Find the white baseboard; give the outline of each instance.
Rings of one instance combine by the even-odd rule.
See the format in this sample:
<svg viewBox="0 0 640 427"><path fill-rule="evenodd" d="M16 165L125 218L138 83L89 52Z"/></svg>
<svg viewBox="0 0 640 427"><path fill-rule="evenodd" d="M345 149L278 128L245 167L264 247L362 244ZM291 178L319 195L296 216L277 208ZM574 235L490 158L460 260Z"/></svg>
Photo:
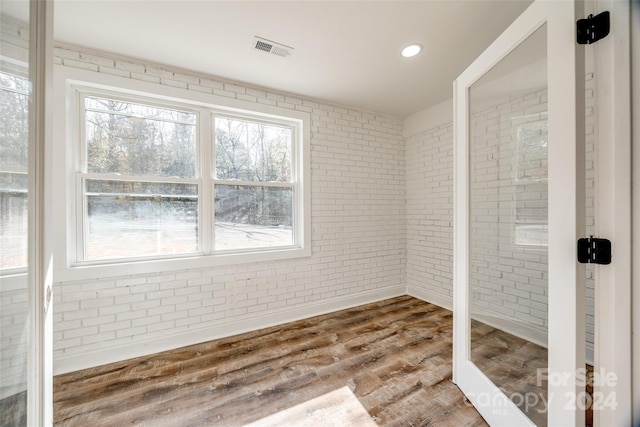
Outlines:
<svg viewBox="0 0 640 427"><path fill-rule="evenodd" d="M547 339L547 331L541 327L537 327L508 319L503 319L485 312L476 314L475 319L491 326L546 348L548 348ZM589 342L585 342L585 362L594 367L594 348L593 344Z"/></svg>
<svg viewBox="0 0 640 427"><path fill-rule="evenodd" d="M547 348L547 337L546 332L543 328L539 328L509 319L505 319L492 315L489 311L475 314L474 319L518 337L542 346ZM448 296L434 293L418 287L412 286L408 286L408 294L422 300L439 306L452 311L452 299Z"/></svg>
<svg viewBox="0 0 640 427"><path fill-rule="evenodd" d="M494 315L493 313L476 308L474 308L475 313L472 318L485 324L508 333L512 335L533 343L545 348L548 348L547 339L547 333L546 329L512 319Z"/></svg>
<svg viewBox="0 0 640 427"><path fill-rule="evenodd" d="M428 291L422 288L409 285L407 289L407 294L411 296L446 309L452 311L453 306L453 302L451 297L446 295L438 294Z"/></svg>
<svg viewBox="0 0 640 427"><path fill-rule="evenodd" d="M27 391L27 387L25 383L20 385L16 385L4 386L0 387L0 401L2 400Z"/></svg>
<svg viewBox="0 0 640 427"><path fill-rule="evenodd" d="M219 323L211 327L173 335L167 335L160 338L147 341L139 341L125 346L111 347L107 349L59 357L54 360L53 367L54 375L58 375L164 351L227 337L255 330L282 324L378 301L399 296L406 295L406 286L399 285L308 304L298 306L292 309L285 309L237 320Z"/></svg>
<svg viewBox="0 0 640 427"><path fill-rule="evenodd" d="M596 366L594 364L594 347L592 343L586 342L585 347L585 359L586 363L592 366Z"/></svg>

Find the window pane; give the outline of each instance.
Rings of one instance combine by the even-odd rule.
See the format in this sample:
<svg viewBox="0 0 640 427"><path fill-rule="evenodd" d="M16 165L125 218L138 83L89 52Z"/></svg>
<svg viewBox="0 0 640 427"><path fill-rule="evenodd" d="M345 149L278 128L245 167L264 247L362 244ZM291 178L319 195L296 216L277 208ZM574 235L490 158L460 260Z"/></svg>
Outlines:
<svg viewBox="0 0 640 427"><path fill-rule="evenodd" d="M547 133L547 112L520 117L511 119L516 126L517 155L516 164L516 204L515 233L514 240L516 244L542 246L547 246L548 220L548 202L547 198L548 182L547 149L548 142Z"/></svg>
<svg viewBox="0 0 640 427"><path fill-rule="evenodd" d="M292 178L291 154L292 134L291 128L277 126L226 118L215 118L215 125L216 140L215 144L216 156L216 178L221 179L232 179L263 182L291 182Z"/></svg>
<svg viewBox="0 0 640 427"><path fill-rule="evenodd" d="M252 186L215 185L215 250L226 250L288 246L294 244L292 227L293 209L293 192L291 188Z"/></svg>
<svg viewBox="0 0 640 427"><path fill-rule="evenodd" d="M27 266L27 242L28 220L28 175L24 173L0 173L0 269L11 268L23 268Z"/></svg>
<svg viewBox="0 0 640 427"><path fill-rule="evenodd" d="M87 180L85 198L87 215L85 260L96 260L114 258L193 253L198 251L197 225L198 215L197 184L152 183L97 180Z"/></svg>
<svg viewBox="0 0 640 427"><path fill-rule="evenodd" d="M5 73L0 73L0 228L0 269L26 268L27 264L28 214L28 177L27 173L28 161L28 136L30 84L28 80L20 77Z"/></svg>
<svg viewBox="0 0 640 427"><path fill-rule="evenodd" d="M26 79L4 73L0 73L0 135L3 137L0 145L0 170L4 167L9 166L27 168L28 164L28 105L29 83Z"/></svg>
<svg viewBox="0 0 640 427"><path fill-rule="evenodd" d="M114 173L143 176L194 178L196 171L196 114L104 99L86 98L86 120L87 170L91 173Z"/></svg>

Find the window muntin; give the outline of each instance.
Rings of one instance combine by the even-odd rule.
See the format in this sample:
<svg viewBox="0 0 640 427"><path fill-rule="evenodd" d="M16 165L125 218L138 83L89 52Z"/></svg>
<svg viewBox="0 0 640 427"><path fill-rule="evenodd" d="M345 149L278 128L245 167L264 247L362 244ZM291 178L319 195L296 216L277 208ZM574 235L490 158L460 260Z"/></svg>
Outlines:
<svg viewBox="0 0 640 427"><path fill-rule="evenodd" d="M80 127L80 169L78 173L76 214L79 218L75 242L76 256L71 265L84 265L221 254L235 256L277 250L302 250L304 242L301 179L302 158L296 158L302 142L302 120L278 116L254 114L248 111L231 115L213 107L171 101L167 106L151 97L140 98L101 89L95 92L88 87L72 87L77 94L81 112Z"/></svg>
<svg viewBox="0 0 640 427"><path fill-rule="evenodd" d="M25 78L6 73L0 72L0 213L0 270L4 273L10 273L14 271L20 271L26 268L28 251L27 245L28 211L28 141L29 105L30 82Z"/></svg>

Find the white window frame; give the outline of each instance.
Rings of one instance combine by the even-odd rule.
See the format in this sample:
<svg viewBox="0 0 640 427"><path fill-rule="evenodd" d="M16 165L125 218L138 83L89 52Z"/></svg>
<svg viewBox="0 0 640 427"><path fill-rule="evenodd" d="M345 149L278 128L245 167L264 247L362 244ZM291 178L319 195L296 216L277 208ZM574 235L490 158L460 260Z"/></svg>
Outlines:
<svg viewBox="0 0 640 427"><path fill-rule="evenodd" d="M54 261L56 280L65 281L200 268L222 265L268 261L311 256L310 175L310 115L306 112L229 98L148 82L56 65L54 69L54 123L55 147L53 151L53 190L54 206L53 217L54 223L62 225L54 230L54 251L57 255ZM115 98L125 101L193 112L198 115L196 180L199 184L198 242L200 253L142 258L127 258L98 261L82 261L84 203L81 192L84 145L81 140L84 123L83 96ZM213 187L215 183L215 160L214 119L216 115L288 127L292 128L292 183L273 183L277 187L291 187L294 191L294 244L290 246L214 252L213 221ZM251 184L235 180L234 185ZM272 183L257 183L268 186Z"/></svg>
<svg viewBox="0 0 640 427"><path fill-rule="evenodd" d="M76 97L77 110L71 110L70 114L78 114L78 138L75 144L78 167L75 172L75 234L76 238L75 253L75 265L115 264L129 261L141 261L159 259L168 259L178 257L200 255L207 253L207 238L203 232L199 233L197 245L202 250L198 253L170 255L159 255L144 257L124 257L115 259L99 260L85 260L86 244L85 237L88 225L85 221L88 217L84 188L85 181L91 179L124 181L131 182L156 182L197 185L199 191L197 195L198 199L199 211L203 211L200 202L204 193L200 195L203 185L202 166L206 160L201 155L201 142L206 140L206 134L198 129L199 126L207 126L199 118L206 115L205 108L198 109L186 104L171 102L161 103L152 98L123 94L119 92L110 90L99 90L79 84L73 84L69 90L74 92L69 96ZM107 174L91 173L85 170L88 163L87 146L82 140L86 135L86 112L85 101L86 97L93 98L110 99L121 102L144 105L161 109L170 109L192 113L196 116L196 143L195 176L190 178L155 177L128 175L111 176ZM203 230L202 215L198 215L198 230Z"/></svg>
<svg viewBox="0 0 640 427"><path fill-rule="evenodd" d="M230 114L223 111L214 111L210 116L211 122L208 126L213 129L212 144L209 145L213 151L211 158L211 169L210 173L212 178L208 180L211 184L211 188L203 194L214 194L216 185L241 186L250 186L272 188L291 188L293 191L293 207L294 225L297 220L296 209L296 200L301 188L300 183L301 168L300 161L297 156L300 135L291 121L263 120L250 115ZM215 143L216 139L215 130L215 119L218 118L241 120L253 123L261 123L267 125L271 125L290 128L292 132L291 159L291 172L292 180L289 182L268 182L223 179L216 176L216 160ZM253 251L264 251L270 249L265 247L264 249L252 249L222 250L214 251L218 254ZM299 232L298 227L293 226L293 244L288 248L293 248L298 246L298 237ZM212 247L215 247L215 229L213 232L208 234L213 238ZM286 245L280 248L287 248Z"/></svg>

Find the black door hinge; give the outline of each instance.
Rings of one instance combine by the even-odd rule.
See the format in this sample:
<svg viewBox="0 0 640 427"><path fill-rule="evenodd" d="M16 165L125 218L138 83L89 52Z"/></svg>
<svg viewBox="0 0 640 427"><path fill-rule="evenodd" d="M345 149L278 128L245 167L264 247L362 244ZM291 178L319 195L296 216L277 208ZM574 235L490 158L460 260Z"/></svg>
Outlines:
<svg viewBox="0 0 640 427"><path fill-rule="evenodd" d="M579 19L577 22L577 44L591 44L606 37L610 31L610 13L606 11L595 16L591 15L585 19Z"/></svg>
<svg viewBox="0 0 640 427"><path fill-rule="evenodd" d="M578 261L581 263L590 263L606 265L611 263L611 243L608 239L596 238L591 237L587 238L579 238L577 248Z"/></svg>

